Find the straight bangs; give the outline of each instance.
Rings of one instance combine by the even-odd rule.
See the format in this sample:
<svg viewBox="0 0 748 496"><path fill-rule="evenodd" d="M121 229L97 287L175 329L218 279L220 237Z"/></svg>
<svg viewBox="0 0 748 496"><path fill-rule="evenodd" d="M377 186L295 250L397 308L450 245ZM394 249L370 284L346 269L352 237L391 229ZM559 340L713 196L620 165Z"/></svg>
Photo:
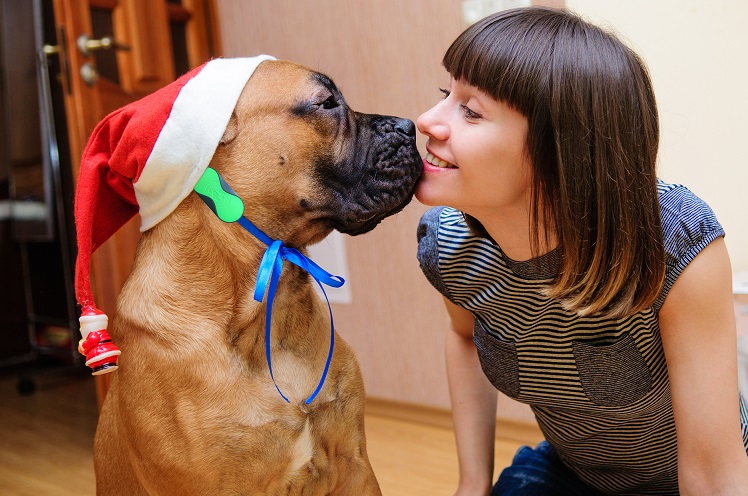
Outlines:
<svg viewBox="0 0 748 496"><path fill-rule="evenodd" d="M547 102L547 95L543 95L549 87L550 66L555 26L537 24L533 18L519 19L512 16L513 10L508 10L479 21L461 34L448 49L441 62L453 78L475 87L495 99L505 102L529 118L534 114L537 105Z"/></svg>

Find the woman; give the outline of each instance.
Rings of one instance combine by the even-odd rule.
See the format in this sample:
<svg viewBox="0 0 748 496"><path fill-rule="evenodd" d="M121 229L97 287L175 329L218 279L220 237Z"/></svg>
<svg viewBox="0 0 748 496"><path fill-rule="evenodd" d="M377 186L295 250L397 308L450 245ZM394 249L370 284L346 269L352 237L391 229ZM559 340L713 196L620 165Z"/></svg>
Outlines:
<svg viewBox="0 0 748 496"><path fill-rule="evenodd" d="M442 100L418 119L418 129L427 136L425 170L415 195L422 204L435 206L424 215L419 226L419 261L428 280L444 295L453 330L447 334L446 354L460 471L459 495L700 494L748 494L748 408L738 392L736 334L731 291L731 270L722 228L709 207L685 188L657 180L655 169L659 130L655 100L646 68L637 55L613 36L565 11L541 8L502 11L471 26L449 47L442 62L452 78ZM534 449L523 447L493 485L493 446L497 390L531 406L546 440Z"/></svg>

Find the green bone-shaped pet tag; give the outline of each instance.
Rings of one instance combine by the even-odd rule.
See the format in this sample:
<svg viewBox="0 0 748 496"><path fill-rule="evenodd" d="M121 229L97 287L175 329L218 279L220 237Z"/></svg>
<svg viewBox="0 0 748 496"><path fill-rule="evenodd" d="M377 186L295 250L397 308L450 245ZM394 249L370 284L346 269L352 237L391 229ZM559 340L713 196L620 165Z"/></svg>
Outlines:
<svg viewBox="0 0 748 496"><path fill-rule="evenodd" d="M243 202L215 170L208 167L194 187L195 191L212 211L216 214L218 218L227 223L235 222L243 216L244 210L244 206Z"/></svg>

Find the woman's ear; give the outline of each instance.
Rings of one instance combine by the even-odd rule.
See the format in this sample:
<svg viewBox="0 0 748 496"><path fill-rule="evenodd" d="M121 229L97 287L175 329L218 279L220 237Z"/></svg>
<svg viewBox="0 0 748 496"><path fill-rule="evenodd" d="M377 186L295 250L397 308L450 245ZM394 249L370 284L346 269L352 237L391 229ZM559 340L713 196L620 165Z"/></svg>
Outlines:
<svg viewBox="0 0 748 496"><path fill-rule="evenodd" d="M229 143L234 140L238 133L238 125L237 118L235 110L232 114L221 139L219 143L225 145Z"/></svg>

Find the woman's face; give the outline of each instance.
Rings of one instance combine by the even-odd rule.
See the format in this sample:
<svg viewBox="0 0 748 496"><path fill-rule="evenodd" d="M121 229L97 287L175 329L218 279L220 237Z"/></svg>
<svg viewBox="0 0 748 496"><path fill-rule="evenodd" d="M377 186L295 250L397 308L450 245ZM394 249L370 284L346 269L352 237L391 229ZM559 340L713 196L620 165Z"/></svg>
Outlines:
<svg viewBox="0 0 748 496"><path fill-rule="evenodd" d="M531 166L526 151L528 121L522 114L479 90L458 80L452 80L449 88L443 91L446 97L418 118L417 125L419 131L428 137L426 145L427 154L424 160L424 173L417 186L415 196L422 204L451 206L470 214L485 223L490 221L492 215L507 215L513 212L526 216L529 207L531 180Z"/></svg>

